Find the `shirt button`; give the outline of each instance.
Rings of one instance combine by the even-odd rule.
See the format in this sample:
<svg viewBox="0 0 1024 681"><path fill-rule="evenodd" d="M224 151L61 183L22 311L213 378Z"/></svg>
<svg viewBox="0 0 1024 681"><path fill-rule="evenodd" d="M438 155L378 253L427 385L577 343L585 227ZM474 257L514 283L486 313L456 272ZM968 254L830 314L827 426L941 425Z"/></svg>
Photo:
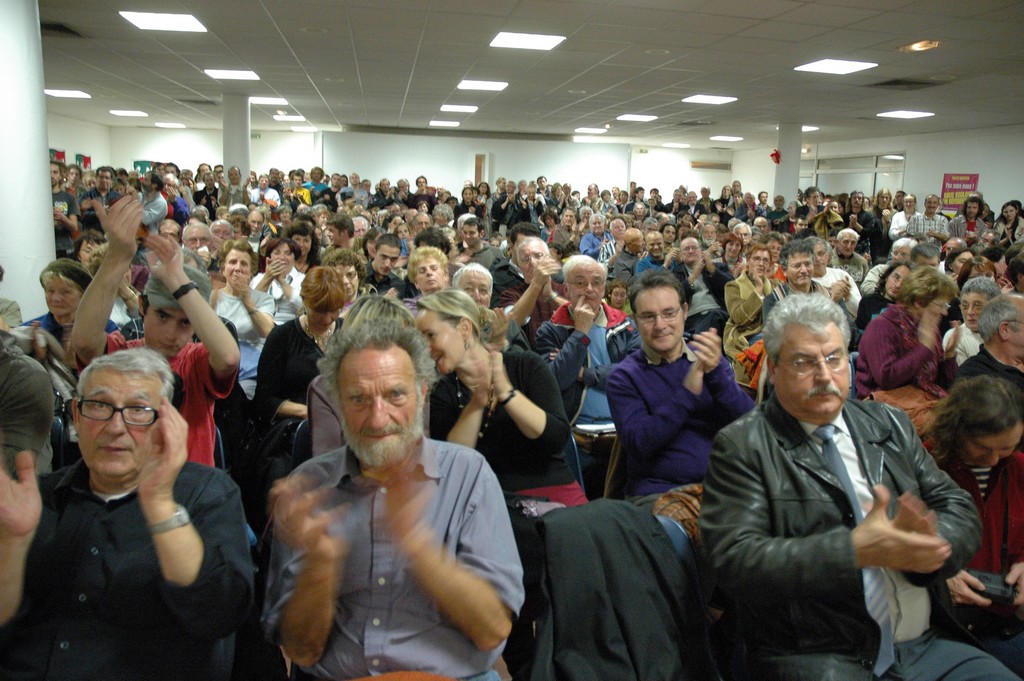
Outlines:
<svg viewBox="0 0 1024 681"><path fill-rule="evenodd" d="M60 649L65 651L69 649L69 642L65 640L66 641L62 641L58 644Z"/></svg>
<svg viewBox="0 0 1024 681"><path fill-rule="evenodd" d="M382 586L386 584L386 578L382 577L381 577L377 579L378 583L378 584Z"/></svg>
<svg viewBox="0 0 1024 681"><path fill-rule="evenodd" d="M373 659L371 663L373 665L371 666L377 667L381 664L380 663L379 659Z"/></svg>
<svg viewBox="0 0 1024 681"><path fill-rule="evenodd" d="M79 594L78 598L79 602L84 602L88 599L87 598L86 594L82 593L83 594Z"/></svg>
<svg viewBox="0 0 1024 681"><path fill-rule="evenodd" d="M372 623L375 626L379 626L380 624L380 619L378 618L373 618Z"/></svg>
<svg viewBox="0 0 1024 681"><path fill-rule="evenodd" d="M99 551L97 547L91 547L90 552L93 556L98 555Z"/></svg>

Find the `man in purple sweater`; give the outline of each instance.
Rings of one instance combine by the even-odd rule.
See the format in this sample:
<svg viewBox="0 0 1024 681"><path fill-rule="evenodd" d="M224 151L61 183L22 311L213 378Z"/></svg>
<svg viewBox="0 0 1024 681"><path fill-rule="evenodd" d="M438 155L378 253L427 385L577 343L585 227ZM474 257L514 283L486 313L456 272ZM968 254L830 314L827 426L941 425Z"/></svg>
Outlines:
<svg viewBox="0 0 1024 681"><path fill-rule="evenodd" d="M676 276L664 271L651 271L638 279L630 290L630 301L642 341L642 348L626 357L612 372L607 381L607 395L626 463L625 493L629 498L657 494L678 486L703 481L707 469L712 442L718 431L754 407L753 401L739 387L728 361L723 357L721 340L714 330L697 334L687 344L682 337L689 303L686 293Z"/></svg>

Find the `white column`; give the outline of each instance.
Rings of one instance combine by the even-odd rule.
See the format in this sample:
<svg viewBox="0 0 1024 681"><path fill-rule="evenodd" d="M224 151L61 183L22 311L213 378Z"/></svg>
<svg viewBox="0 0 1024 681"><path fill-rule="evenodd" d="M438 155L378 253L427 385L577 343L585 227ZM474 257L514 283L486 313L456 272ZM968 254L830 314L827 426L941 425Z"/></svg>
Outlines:
<svg viewBox="0 0 1024 681"><path fill-rule="evenodd" d="M0 23L0 86L8 103L0 113L0 147L3 151L4 168L16 171L23 180L5 182L6 204L17 208L0 221L0 260L6 272L0 291L0 297L12 299L20 304L24 320L46 313L43 292L38 280L39 273L55 256L51 193L49 186L49 168L42 53L37 0L10 0L4 7L4 21Z"/></svg>
<svg viewBox="0 0 1024 681"><path fill-rule="evenodd" d="M796 199L796 192L799 185L802 132L800 123L780 123L778 127L777 149L781 156L781 163L775 168L774 196L780 194L786 198L786 203Z"/></svg>
<svg viewBox="0 0 1024 681"><path fill-rule="evenodd" d="M226 168L236 165L240 168L243 182L247 179L252 168L250 158L250 134L251 122L249 98L249 94L233 94L223 93L224 114L223 121L223 162Z"/></svg>

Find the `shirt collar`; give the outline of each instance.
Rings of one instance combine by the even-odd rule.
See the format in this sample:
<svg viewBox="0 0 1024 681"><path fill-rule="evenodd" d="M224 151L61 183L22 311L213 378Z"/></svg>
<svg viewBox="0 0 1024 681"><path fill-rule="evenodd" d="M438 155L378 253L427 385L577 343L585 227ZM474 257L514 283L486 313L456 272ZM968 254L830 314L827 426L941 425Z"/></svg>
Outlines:
<svg viewBox="0 0 1024 681"><path fill-rule="evenodd" d="M834 426L837 433L842 433L848 436L850 435L849 430L845 423L842 411L829 423ZM824 424L814 424L802 421L797 421L807 435L813 435L815 430Z"/></svg>
<svg viewBox="0 0 1024 681"><path fill-rule="evenodd" d="M698 360L696 356L684 341L682 355L672 362L669 362L660 355L651 350L646 344L642 345L642 349L646 360L649 365L657 366L664 363L668 364L683 358L685 358L693 364Z"/></svg>
<svg viewBox="0 0 1024 681"><path fill-rule="evenodd" d="M421 469L426 476L433 479L439 479L443 477L439 466L434 442L422 436L415 447L413 455L416 467ZM340 478L339 482L343 482L347 479L352 480L368 480L363 474L359 461L350 447L346 446L342 463L340 469Z"/></svg>

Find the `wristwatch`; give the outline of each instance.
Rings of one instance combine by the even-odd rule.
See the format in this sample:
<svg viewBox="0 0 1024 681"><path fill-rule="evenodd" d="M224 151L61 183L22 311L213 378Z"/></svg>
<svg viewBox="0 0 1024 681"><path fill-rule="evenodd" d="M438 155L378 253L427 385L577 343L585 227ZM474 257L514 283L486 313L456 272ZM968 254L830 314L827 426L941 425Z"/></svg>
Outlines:
<svg viewBox="0 0 1024 681"><path fill-rule="evenodd" d="M149 532L153 535L170 531L186 525L190 524L191 520L187 511L183 506L179 504L176 511L169 518L165 520L148 526Z"/></svg>

